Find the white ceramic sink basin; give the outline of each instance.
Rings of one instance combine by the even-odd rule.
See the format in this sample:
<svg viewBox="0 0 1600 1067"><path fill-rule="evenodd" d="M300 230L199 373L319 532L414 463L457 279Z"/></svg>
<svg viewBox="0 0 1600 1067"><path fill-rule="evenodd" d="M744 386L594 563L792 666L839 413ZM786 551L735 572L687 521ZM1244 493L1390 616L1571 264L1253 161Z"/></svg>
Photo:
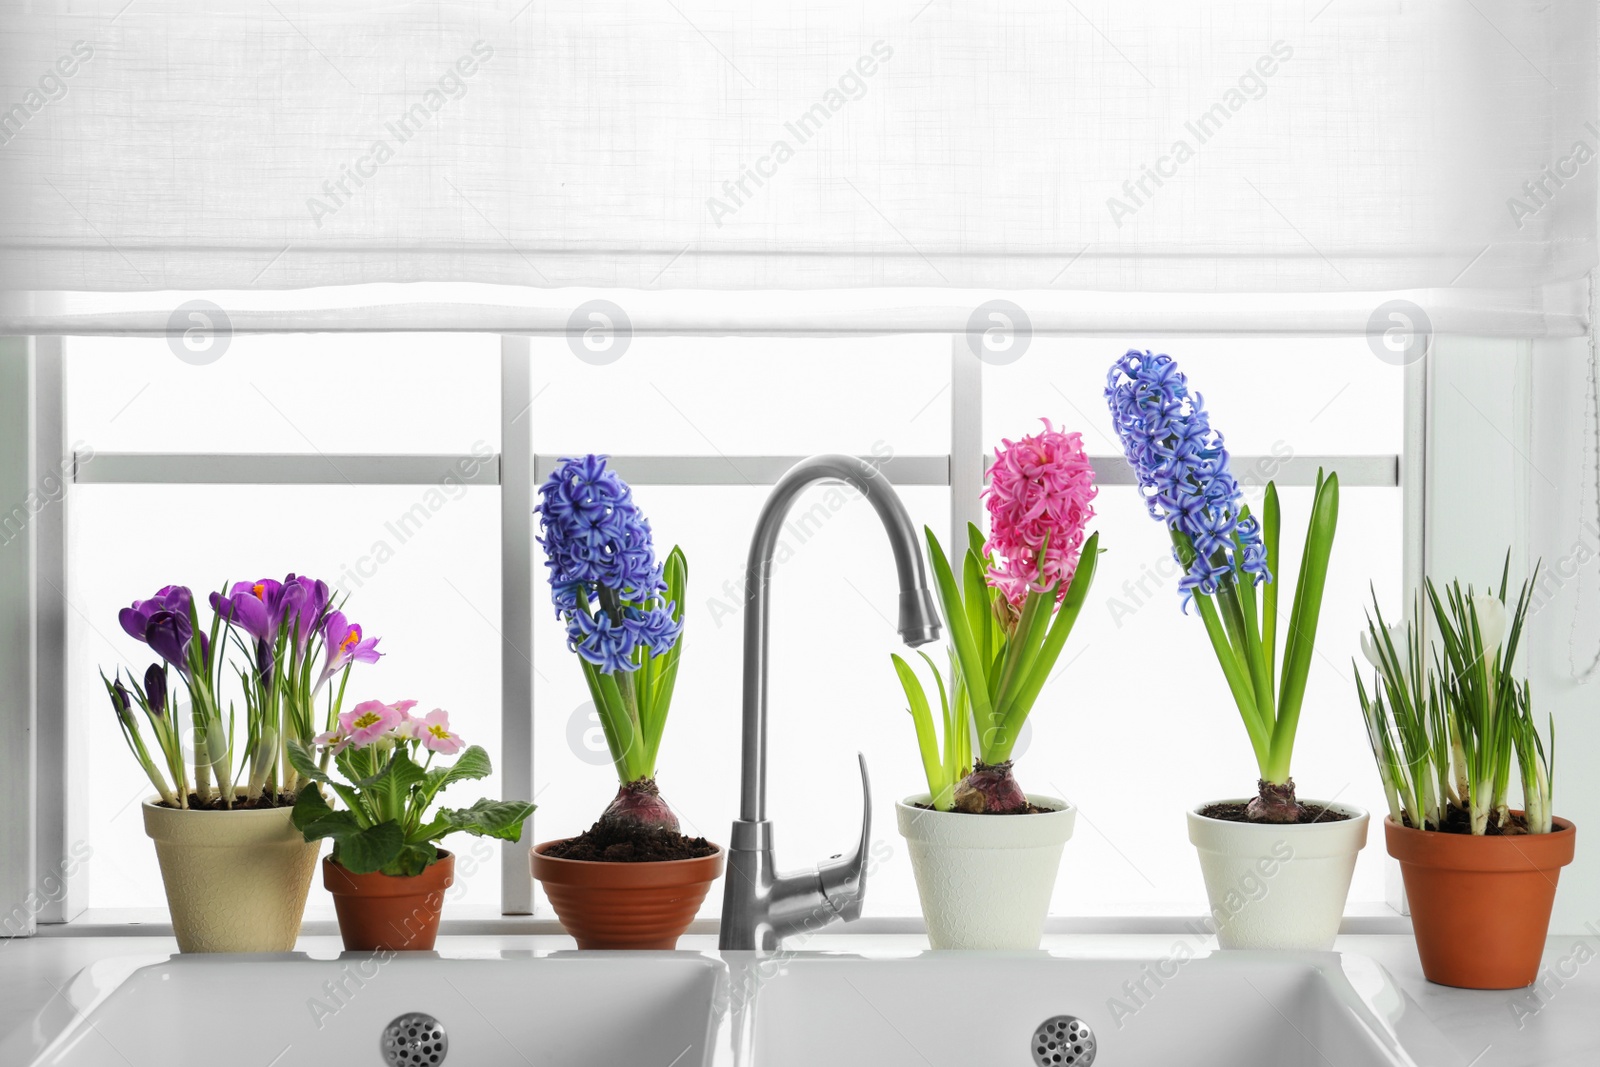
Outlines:
<svg viewBox="0 0 1600 1067"><path fill-rule="evenodd" d="M930 1067L1024 1067L1038 1062L1083 1067L1088 1045L1033 1040L1041 1025L1063 1016L1076 1017L1093 1032L1095 1067L1390 1067L1455 1062L1457 1057L1436 1029L1372 961L1329 953L1306 954L1227 952L1182 959L1073 959L1041 953L926 953L900 960L802 954L777 966L745 963L754 975L742 984L751 1007L735 1041L759 1067L785 1067L829 1063L926 1065ZM741 989L740 963L732 970L732 989Z"/></svg>
<svg viewBox="0 0 1600 1067"><path fill-rule="evenodd" d="M366 1067L384 1064L379 1041L389 1022L406 1013L427 1012L445 1027L449 1046L442 1067L520 1066L569 1067L632 1063L684 1067L708 1063L709 1006L725 971L719 961L694 954L573 954L539 958L509 953L490 959L446 959L411 953L379 965L375 957L351 954L337 961L292 956L179 957L130 970L111 961L83 971L52 1008L68 1015L65 1031L32 1063L40 1067ZM29 1061L9 1059L0 1045L0 1063L13 1067Z"/></svg>
<svg viewBox="0 0 1600 1067"><path fill-rule="evenodd" d="M454 959L418 954L379 962L361 954L323 961L300 955L111 959L86 968L28 1029L0 1043L0 1065L39 1067L381 1067L384 1029L399 1016L423 1012L443 1025L449 1044L443 1060L406 1060L421 1067L611 1067L788 1067L792 1065L926 1065L930 1067L1029 1067L1041 1047L1051 1067L1088 1067L1080 1054L1035 1043L1035 1029L1054 1016L1074 1016L1095 1033L1097 1067L1461 1067L1442 1037L1376 964L1355 955L1227 952L1183 959L1077 958L1051 953L783 954L502 952L484 958Z"/></svg>

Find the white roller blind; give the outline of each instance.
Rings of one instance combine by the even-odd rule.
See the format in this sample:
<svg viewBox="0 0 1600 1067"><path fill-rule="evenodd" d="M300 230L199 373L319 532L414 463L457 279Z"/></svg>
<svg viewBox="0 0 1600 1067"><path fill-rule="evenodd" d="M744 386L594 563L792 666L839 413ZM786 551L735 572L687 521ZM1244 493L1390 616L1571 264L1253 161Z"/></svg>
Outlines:
<svg viewBox="0 0 1600 1067"><path fill-rule="evenodd" d="M1524 289L1578 277L1595 263L1597 117L1595 4L1376 0L1146 4L1098 2L702 3L691 0L476 4L277 0L240 5L111 0L106 3L6 3L0 49L0 288L15 291L281 288L414 281L674 289L892 286L1169 291Z"/></svg>

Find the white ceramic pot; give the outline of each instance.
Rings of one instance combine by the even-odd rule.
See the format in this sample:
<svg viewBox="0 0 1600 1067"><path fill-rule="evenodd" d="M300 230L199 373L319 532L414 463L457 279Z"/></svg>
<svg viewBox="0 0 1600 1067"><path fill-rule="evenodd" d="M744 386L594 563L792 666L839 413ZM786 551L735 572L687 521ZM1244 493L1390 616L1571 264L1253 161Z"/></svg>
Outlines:
<svg viewBox="0 0 1600 1067"><path fill-rule="evenodd" d="M1029 794L1028 798L1035 806L1054 810L1031 815L985 815L936 811L914 806L929 803L929 795L922 794L897 803L897 826L907 842L930 942L934 949L1038 949L1064 846L1074 830L1075 809L1059 798Z"/></svg>
<svg viewBox="0 0 1600 1067"><path fill-rule="evenodd" d="M1340 924L1358 852L1365 846L1369 820L1367 811L1349 805L1325 804L1329 809L1351 816L1345 820L1306 824L1262 824L1227 821L1201 816L1204 804L1188 812L1189 839L1197 848L1219 946L1231 949L1284 949L1325 951L1331 948ZM1220 803L1247 803L1243 799Z"/></svg>
<svg viewBox="0 0 1600 1067"><path fill-rule="evenodd" d="M291 822L292 807L239 811L202 811L167 808L153 797L143 803L145 830L155 843L176 938L182 952L279 952L292 950L298 936L309 886L322 842L306 842Z"/></svg>

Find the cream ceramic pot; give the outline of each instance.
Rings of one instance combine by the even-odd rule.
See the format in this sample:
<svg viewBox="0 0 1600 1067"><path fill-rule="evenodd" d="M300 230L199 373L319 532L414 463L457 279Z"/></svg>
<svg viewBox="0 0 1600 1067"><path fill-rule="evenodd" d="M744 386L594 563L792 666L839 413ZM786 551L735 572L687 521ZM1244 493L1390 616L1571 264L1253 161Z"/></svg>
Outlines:
<svg viewBox="0 0 1600 1067"><path fill-rule="evenodd" d="M143 803L145 830L155 843L176 939L182 952L275 952L292 950L297 938L321 842L306 842L291 821L292 807L237 811L201 811L166 808L153 797Z"/></svg>
<svg viewBox="0 0 1600 1067"><path fill-rule="evenodd" d="M1305 801L1350 816L1340 821L1305 824L1263 824L1225 821L1198 814L1208 803L1188 812L1189 838L1198 851L1219 946L1228 949L1285 949L1323 951L1330 949L1339 928L1358 853L1366 841L1369 819L1367 811L1351 806ZM1246 803L1242 799L1220 803Z"/></svg>
<svg viewBox="0 0 1600 1067"><path fill-rule="evenodd" d="M907 842L930 942L934 949L1038 949L1064 847L1074 828L1075 808L1058 798L1028 794L1029 802L1049 812L1025 815L982 815L930 810L916 805L930 803L927 793L897 803L897 826Z"/></svg>

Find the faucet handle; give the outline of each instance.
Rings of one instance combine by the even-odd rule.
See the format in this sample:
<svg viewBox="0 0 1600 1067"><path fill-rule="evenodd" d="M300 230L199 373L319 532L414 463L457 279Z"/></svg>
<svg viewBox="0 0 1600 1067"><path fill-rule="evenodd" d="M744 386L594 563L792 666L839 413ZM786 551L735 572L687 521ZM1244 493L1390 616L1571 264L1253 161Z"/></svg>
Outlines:
<svg viewBox="0 0 1600 1067"><path fill-rule="evenodd" d="M870 846L871 822L871 794L869 774L864 754L858 752L863 794L863 812L860 839L850 853L831 858L818 866L818 873L823 894L832 909L842 921L853 921L861 916L867 875L866 861Z"/></svg>

